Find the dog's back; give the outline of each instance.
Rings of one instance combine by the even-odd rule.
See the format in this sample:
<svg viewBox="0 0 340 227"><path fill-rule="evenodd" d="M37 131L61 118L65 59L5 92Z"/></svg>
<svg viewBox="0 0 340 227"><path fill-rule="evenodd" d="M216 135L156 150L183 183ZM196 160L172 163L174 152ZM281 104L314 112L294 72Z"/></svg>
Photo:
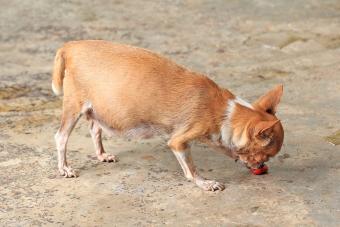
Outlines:
<svg viewBox="0 0 340 227"><path fill-rule="evenodd" d="M207 78L189 71L167 59L141 48L101 41L77 41L67 43L58 51L56 59L62 59L65 72L62 79L59 68L53 77L53 84L54 90L60 90L63 84L64 100L64 108L72 107L71 112L80 112L84 105L90 105L95 112L97 118L114 129L121 130L132 128L145 123L157 125L164 127L168 130L172 130L182 124L188 124L198 116L201 122L212 121L210 110L206 104L216 102L216 97L221 96L221 103L223 94L216 84ZM223 110L223 103L216 105ZM206 121L202 121L206 114Z"/></svg>

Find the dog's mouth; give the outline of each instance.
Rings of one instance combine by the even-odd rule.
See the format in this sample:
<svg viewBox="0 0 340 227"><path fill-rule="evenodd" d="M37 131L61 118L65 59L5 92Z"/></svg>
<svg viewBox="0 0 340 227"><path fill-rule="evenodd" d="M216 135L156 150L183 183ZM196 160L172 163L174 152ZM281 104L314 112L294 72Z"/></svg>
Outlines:
<svg viewBox="0 0 340 227"><path fill-rule="evenodd" d="M236 156L235 154L236 157L234 158L235 162L239 161L245 165L248 169L259 169L266 165L264 161L260 162L251 162L248 160L253 160L253 159L243 154L248 154L244 152L235 152Z"/></svg>
<svg viewBox="0 0 340 227"><path fill-rule="evenodd" d="M239 159L235 159L235 163L236 162L240 160L248 169L260 169L264 167L265 163L263 162L255 164L251 164L238 158Z"/></svg>

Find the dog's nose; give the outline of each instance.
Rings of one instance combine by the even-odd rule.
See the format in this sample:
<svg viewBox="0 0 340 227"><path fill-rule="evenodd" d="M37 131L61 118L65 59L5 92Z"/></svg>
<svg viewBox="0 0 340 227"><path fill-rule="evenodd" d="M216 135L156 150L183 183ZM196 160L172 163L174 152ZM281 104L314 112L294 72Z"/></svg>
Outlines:
<svg viewBox="0 0 340 227"><path fill-rule="evenodd" d="M268 155L259 155L255 157L255 161L258 163L260 163L267 162L269 159Z"/></svg>
<svg viewBox="0 0 340 227"><path fill-rule="evenodd" d="M269 159L268 155L265 155L263 159L264 162L267 162Z"/></svg>
<svg viewBox="0 0 340 227"><path fill-rule="evenodd" d="M257 168L261 168L265 165L264 162L261 162L260 164L259 162Z"/></svg>

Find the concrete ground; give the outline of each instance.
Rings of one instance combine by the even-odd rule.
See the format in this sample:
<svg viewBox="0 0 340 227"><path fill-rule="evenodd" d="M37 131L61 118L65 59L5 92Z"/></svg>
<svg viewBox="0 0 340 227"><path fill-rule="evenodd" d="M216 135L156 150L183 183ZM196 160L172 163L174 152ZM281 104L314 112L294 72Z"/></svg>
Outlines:
<svg viewBox="0 0 340 227"><path fill-rule="evenodd" d="M329 144L324 138L340 129L340 2L324 0L299 1L259 0L169 1L103 1L77 0L45 1L41 0L11 1L0 0L0 226L11 226L196 226L340 226L340 148ZM205 177L219 180L226 183L226 189L220 193L205 192L185 180L179 165L161 138L142 141L127 141L115 138L106 138L105 143L106 150L118 155L121 161L117 163L100 163L96 160L86 121L82 120L71 136L68 157L73 167L80 170L80 178L68 179L58 176L56 154L53 136L58 127L61 110L61 98L53 96L50 88L52 63L56 49L66 41L80 39L104 39L141 46L162 54L192 69L205 73L219 84L251 102L278 83L284 83L284 96L278 112L285 129L285 140L283 148L279 155L268 163L270 170L269 175L253 176L241 165L199 144L193 144L193 155L197 165Z"/></svg>

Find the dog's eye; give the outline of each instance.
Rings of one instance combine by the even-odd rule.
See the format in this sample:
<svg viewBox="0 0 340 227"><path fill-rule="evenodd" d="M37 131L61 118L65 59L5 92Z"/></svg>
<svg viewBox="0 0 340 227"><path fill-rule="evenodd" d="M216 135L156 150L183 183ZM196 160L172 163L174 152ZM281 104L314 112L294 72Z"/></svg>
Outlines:
<svg viewBox="0 0 340 227"><path fill-rule="evenodd" d="M274 143L274 139L272 138L270 138L269 143L265 146L272 146Z"/></svg>
<svg viewBox="0 0 340 227"><path fill-rule="evenodd" d="M275 115L273 114L275 114L272 109L268 109L265 111L269 114Z"/></svg>

